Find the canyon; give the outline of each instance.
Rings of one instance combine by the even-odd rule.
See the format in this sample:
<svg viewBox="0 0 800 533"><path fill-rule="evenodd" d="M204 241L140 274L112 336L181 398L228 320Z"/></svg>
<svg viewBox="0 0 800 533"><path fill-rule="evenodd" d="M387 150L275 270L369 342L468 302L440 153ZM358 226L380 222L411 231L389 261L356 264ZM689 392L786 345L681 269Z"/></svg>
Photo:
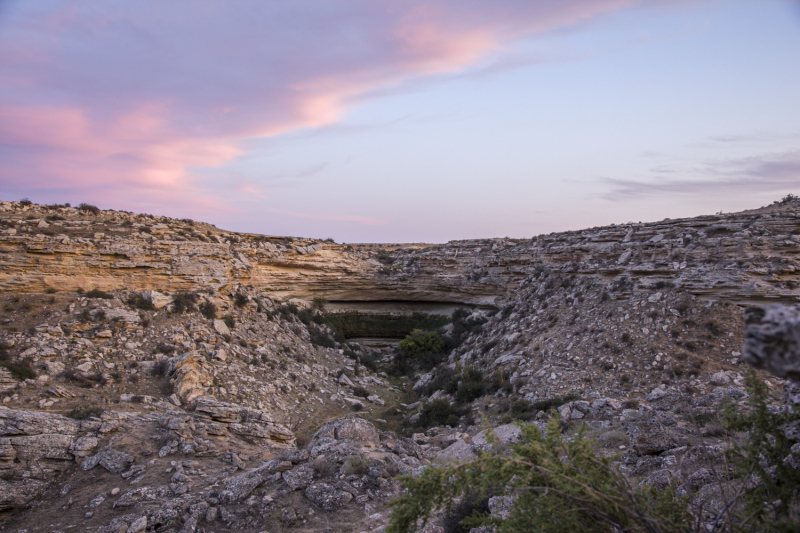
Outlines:
<svg viewBox="0 0 800 533"><path fill-rule="evenodd" d="M491 428L504 445L519 439L518 420L541 426L556 412L572 431L585 422L600 453L615 459L632 479L662 488L670 482L713 510L719 489L702 472L723 463L727 436L717 428L719 407L726 402L744 406L744 307L799 301L800 203L791 196L768 206L741 212L623 224L532 237L454 241L444 244L358 244L231 232L203 222L93 208L0 202L0 339L3 355L0 368L0 524L8 531L104 531L118 533L216 531L382 531L389 521L389 502L403 490L397 475L416 475L432 465L471 460L493 446L486 435ZM396 342L417 329L436 330L448 344L436 359L403 371ZM763 373L776 406L782 405L785 379ZM441 400L452 406L451 418L430 421L430 406ZM428 533L446 530L436 520L425 527ZM372 338L392 338L393 344L369 344Z"/></svg>

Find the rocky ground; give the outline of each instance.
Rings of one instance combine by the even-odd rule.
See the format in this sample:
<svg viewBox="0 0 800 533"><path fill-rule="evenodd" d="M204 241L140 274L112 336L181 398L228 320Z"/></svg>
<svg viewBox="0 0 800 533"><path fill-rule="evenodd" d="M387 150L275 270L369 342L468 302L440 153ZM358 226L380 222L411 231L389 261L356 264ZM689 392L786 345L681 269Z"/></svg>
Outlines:
<svg viewBox="0 0 800 533"><path fill-rule="evenodd" d="M714 505L714 474L730 441L746 436L725 434L718 418L721 404L745 404L741 357L744 329L742 303L796 300L800 204L790 201L743 213L600 228L517 241L499 239L434 245L339 245L331 242L235 234L199 222L117 212L2 202L0 248L0 344L0 530L5 531L302 531L379 531L388 521L388 502L401 488L396 475L413 474L428 465L469 459L490 446L485 431L493 427L502 444L516 441L520 431L510 423L520 420L543 425L555 409L560 414L567 438L585 421L599 453L616 456L632 480L666 486L673 479L690 495ZM451 348L439 364L404 376L395 371L397 353L344 342L324 322L324 302L311 296L350 300L407 300L463 303L467 310L441 331ZM424 424L425 410L436 399L451 404L456 417L434 425ZM777 407L782 401L784 380L764 374Z"/></svg>

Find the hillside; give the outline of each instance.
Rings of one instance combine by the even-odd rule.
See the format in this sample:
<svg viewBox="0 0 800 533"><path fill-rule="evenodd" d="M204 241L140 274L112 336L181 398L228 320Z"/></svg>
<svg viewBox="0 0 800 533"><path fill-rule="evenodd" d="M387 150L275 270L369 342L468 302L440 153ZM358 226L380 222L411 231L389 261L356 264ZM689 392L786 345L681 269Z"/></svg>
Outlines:
<svg viewBox="0 0 800 533"><path fill-rule="evenodd" d="M402 490L396 475L417 473L426 465L468 459L489 446L484 431L494 426L501 441L512 442L519 434L511 422L522 420L543 425L555 409L560 414L567 436L585 421L601 454L617 457L632 479L662 485L673 478L696 497L715 502L712 484L697 472L721 462L726 437L718 422L720 404L746 400L740 353L744 337L743 308L749 304L799 301L800 202L790 198L763 208L737 213L596 228L523 239L490 239L432 244L343 245L328 241L229 232L201 222L97 209L0 202L0 365L0 524L8 531L262 531L377 531L387 522L389 501ZM443 343L413 359L395 343L416 328L435 330ZM784 381L764 374L777 406Z"/></svg>

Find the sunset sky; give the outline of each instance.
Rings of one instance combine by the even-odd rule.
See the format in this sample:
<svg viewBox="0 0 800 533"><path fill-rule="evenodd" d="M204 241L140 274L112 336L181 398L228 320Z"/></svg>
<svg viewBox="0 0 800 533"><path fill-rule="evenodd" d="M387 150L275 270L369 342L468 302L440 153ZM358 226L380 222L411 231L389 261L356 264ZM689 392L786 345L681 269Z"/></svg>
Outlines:
<svg viewBox="0 0 800 533"><path fill-rule="evenodd" d="M787 0L222 0L118 1L0 0L0 200L27 198L38 203L86 202L109 208L203 220L229 230L335 239L339 242L432 242L481 237L520 237L614 223L656 220L758 207L800 189L800 2Z"/></svg>

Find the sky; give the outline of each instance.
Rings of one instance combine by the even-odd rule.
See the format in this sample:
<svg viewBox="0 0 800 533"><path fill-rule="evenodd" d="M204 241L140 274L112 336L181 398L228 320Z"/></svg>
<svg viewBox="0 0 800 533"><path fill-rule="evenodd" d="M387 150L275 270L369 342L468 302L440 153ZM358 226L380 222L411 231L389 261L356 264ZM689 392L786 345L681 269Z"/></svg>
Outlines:
<svg viewBox="0 0 800 533"><path fill-rule="evenodd" d="M489 237L525 237L608 224L657 220L761 207L789 193L800 194L800 2L793 0L268 0L103 0L0 0L0 199L99 206L211 222L224 229L265 234L328 238L341 242L430 242Z"/></svg>

